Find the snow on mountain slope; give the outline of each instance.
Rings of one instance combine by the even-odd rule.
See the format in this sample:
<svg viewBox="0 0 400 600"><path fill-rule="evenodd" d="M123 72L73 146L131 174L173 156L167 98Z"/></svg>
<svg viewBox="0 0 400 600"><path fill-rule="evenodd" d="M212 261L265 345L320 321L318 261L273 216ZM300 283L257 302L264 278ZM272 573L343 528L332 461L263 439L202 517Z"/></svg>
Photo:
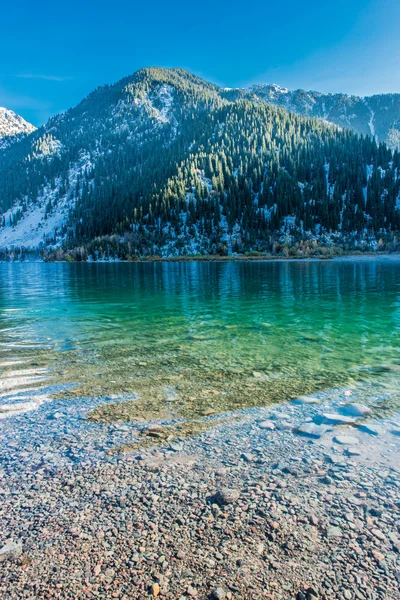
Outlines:
<svg viewBox="0 0 400 600"><path fill-rule="evenodd" d="M0 107L0 150L7 147L36 130L34 126L23 119L23 118L12 111L2 107Z"/></svg>
<svg viewBox="0 0 400 600"><path fill-rule="evenodd" d="M16 204L3 215L3 225L0 229L0 248L22 247L33 250L43 247L55 247L60 245L65 238L68 216L75 202L74 193L79 179L92 165L89 154L81 151L80 160L71 166L64 182L59 177L55 180L53 188L49 185L44 186L39 196L33 201L26 197L24 206L20 203ZM63 186L67 189L63 194Z"/></svg>

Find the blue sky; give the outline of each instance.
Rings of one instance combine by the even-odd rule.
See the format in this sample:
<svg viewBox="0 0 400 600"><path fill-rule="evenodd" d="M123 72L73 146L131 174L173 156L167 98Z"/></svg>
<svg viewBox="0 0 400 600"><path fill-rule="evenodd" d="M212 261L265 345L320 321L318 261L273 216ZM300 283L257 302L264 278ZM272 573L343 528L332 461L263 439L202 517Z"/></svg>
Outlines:
<svg viewBox="0 0 400 600"><path fill-rule="evenodd" d="M276 83L291 88L314 89L325 92L340 91L363 95L385 92L400 92L400 0L266 0L262 1L212 0L131 1L75 0L59 3L48 0L11 2L6 0L1 9L0 64L0 105L10 108L38 126L47 118L76 104L95 87L107 83L112 83L144 66L182 66L211 81L228 87L243 86L256 82Z"/></svg>

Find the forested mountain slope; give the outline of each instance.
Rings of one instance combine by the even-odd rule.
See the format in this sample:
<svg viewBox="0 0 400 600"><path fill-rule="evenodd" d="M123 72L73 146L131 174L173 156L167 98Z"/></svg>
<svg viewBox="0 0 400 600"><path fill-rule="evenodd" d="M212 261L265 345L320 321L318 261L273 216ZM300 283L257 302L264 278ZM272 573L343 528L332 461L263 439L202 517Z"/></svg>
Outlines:
<svg viewBox="0 0 400 600"><path fill-rule="evenodd" d="M152 254L169 255L271 251L279 244L304 242L323 245L338 244L376 246L381 239L395 247L400 226L400 156L371 137L362 137L314 118L306 118L269 104L253 94L233 94L179 69L144 69L112 85L97 89L73 109L52 119L44 126L0 155L0 206L4 214L0 231L0 248L65 247L79 258L111 256L128 257Z"/></svg>

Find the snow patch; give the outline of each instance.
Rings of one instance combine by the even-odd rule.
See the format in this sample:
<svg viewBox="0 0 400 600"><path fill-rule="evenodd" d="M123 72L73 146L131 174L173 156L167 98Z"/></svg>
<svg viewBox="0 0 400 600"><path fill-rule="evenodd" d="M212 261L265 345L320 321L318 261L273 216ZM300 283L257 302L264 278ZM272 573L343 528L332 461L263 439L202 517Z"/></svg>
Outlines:
<svg viewBox="0 0 400 600"><path fill-rule="evenodd" d="M26 209L16 224L14 216L23 211L22 203L16 204L3 215L5 224L0 230L0 248L4 249L23 248L33 250L48 247L59 247L64 239L63 229L65 228L69 214L75 203L74 194L79 175L90 169L92 165L89 154L82 150L79 162L71 166L68 172L68 181L67 192L60 198L59 193L62 183L59 177L53 190L48 184L43 187L39 196L35 199L25 198Z"/></svg>

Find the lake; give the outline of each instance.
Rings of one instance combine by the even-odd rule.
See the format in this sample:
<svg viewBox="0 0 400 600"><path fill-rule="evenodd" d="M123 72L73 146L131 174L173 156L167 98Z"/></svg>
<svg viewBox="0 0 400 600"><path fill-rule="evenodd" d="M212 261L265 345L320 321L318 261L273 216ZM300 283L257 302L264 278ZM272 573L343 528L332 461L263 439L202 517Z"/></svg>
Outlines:
<svg viewBox="0 0 400 600"><path fill-rule="evenodd" d="M5 403L29 402L51 386L56 398L103 397L108 401L91 415L95 420L106 421L154 419L160 418L180 421L179 434L188 435L202 429L208 417L246 408L278 403L318 391L340 386L379 385L388 392L387 400L380 403L379 410L385 412L397 406L397 386L400 367L400 260L376 257L372 260L243 262L127 263L51 264L37 263L0 264L0 392Z"/></svg>

